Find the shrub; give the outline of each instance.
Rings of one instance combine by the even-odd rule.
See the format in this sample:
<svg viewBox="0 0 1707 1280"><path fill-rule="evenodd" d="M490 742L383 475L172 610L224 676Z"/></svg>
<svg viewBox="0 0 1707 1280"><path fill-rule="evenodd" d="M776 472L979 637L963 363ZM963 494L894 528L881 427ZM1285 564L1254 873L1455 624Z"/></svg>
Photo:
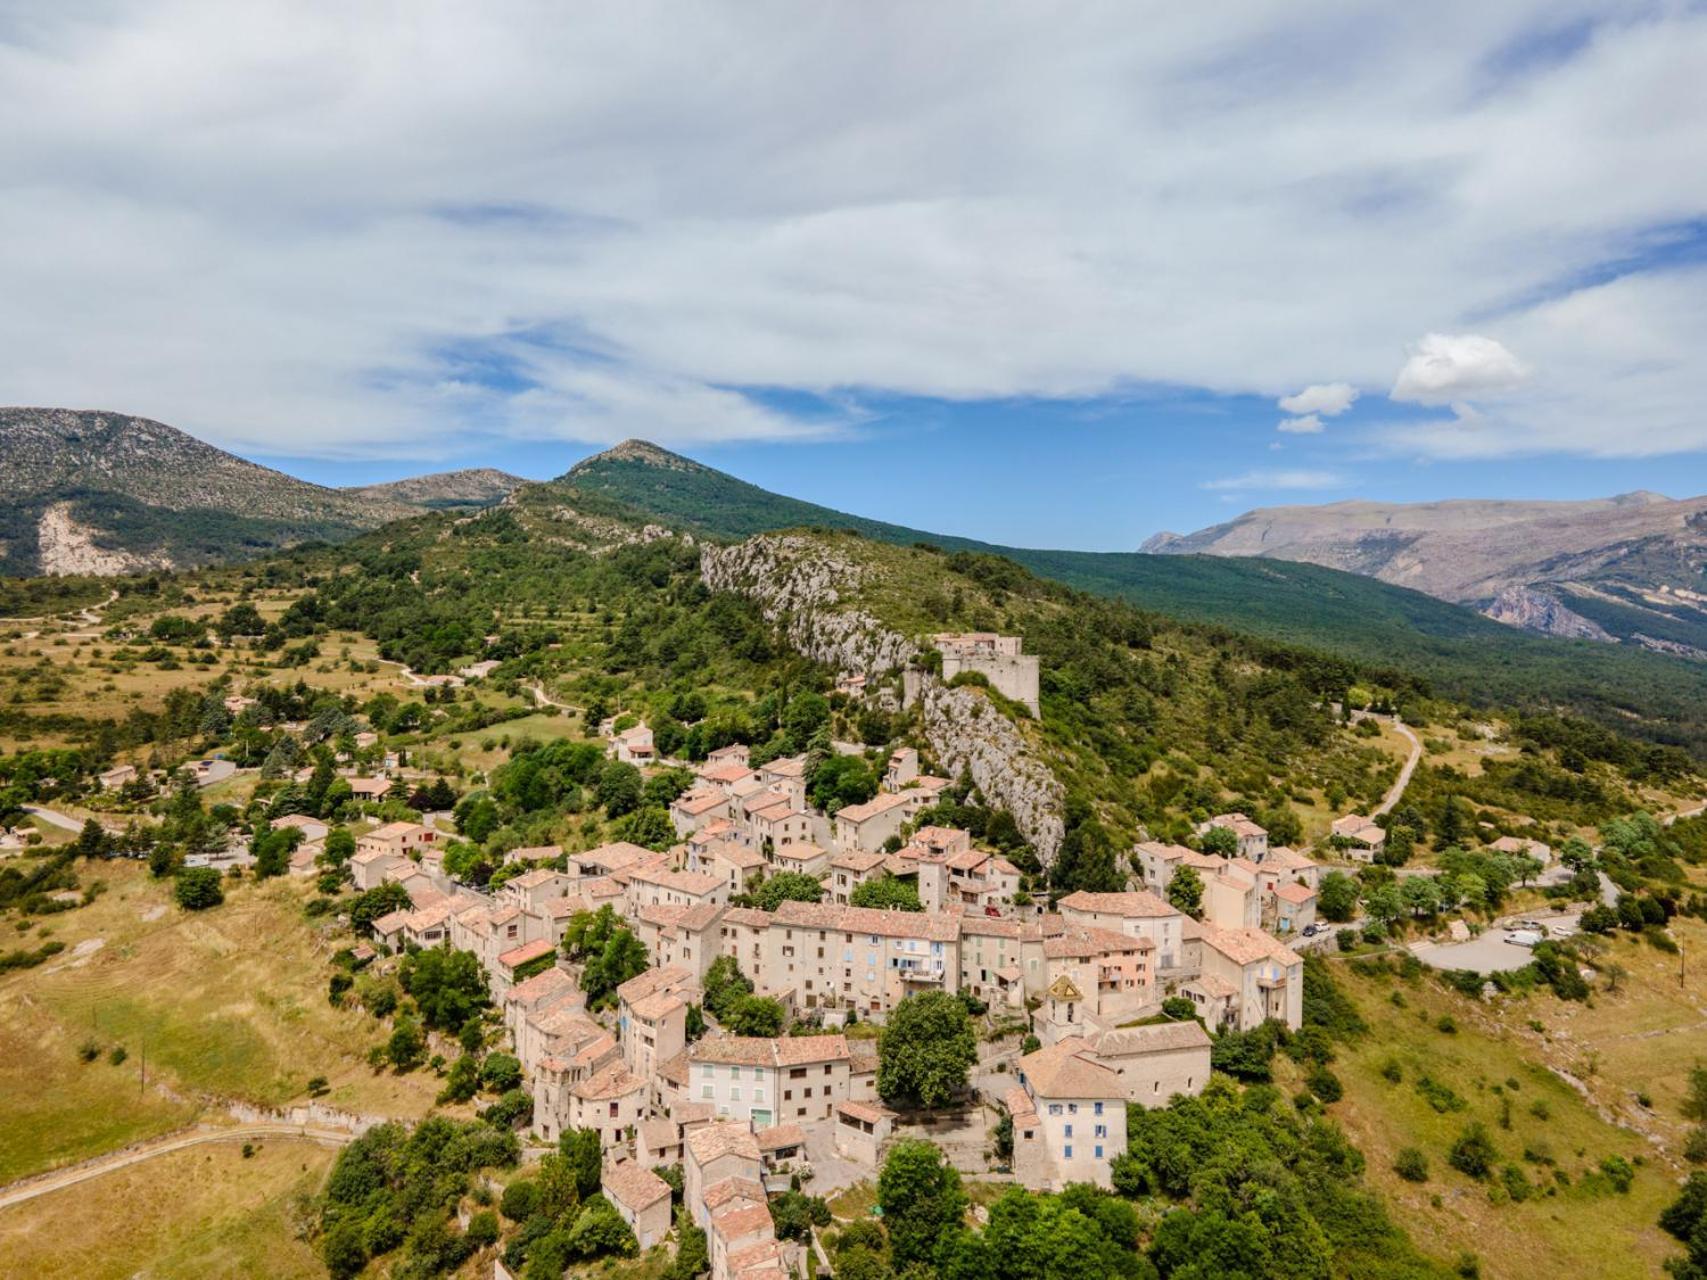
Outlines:
<svg viewBox="0 0 1707 1280"><path fill-rule="evenodd" d="M101 1051L98 1043L91 1039L83 1042L79 1048L78 1053L80 1061L87 1063L91 1063L99 1056Z"/></svg>
<svg viewBox="0 0 1707 1280"><path fill-rule="evenodd" d="M1428 1181L1429 1171L1427 1158L1421 1150L1415 1147L1405 1147L1400 1149L1396 1155L1393 1166L1394 1172L1404 1180L1415 1183L1422 1183Z"/></svg>
<svg viewBox="0 0 1707 1280"><path fill-rule="evenodd" d="M1402 1067L1396 1058L1387 1058L1380 1069L1381 1076L1393 1085L1401 1082L1403 1078Z"/></svg>
<svg viewBox="0 0 1707 1280"><path fill-rule="evenodd" d="M1317 1068L1308 1075L1305 1082L1311 1093L1324 1103L1338 1102L1343 1096L1343 1086L1339 1080L1325 1065Z"/></svg>
<svg viewBox="0 0 1707 1280"><path fill-rule="evenodd" d="M1634 1169L1630 1162L1619 1156L1610 1156L1600 1162L1599 1169L1604 1174L1614 1190L1621 1194L1628 1194L1634 1178Z"/></svg>
<svg viewBox="0 0 1707 1280"><path fill-rule="evenodd" d="M1533 1194L1534 1188L1521 1167L1515 1163L1506 1163L1501 1170L1501 1184L1513 1202L1523 1202Z"/></svg>
<svg viewBox="0 0 1707 1280"><path fill-rule="evenodd" d="M1456 1169L1474 1179L1481 1180L1487 1177L1498 1157L1498 1153L1484 1127L1478 1122L1472 1122L1462 1132L1451 1148L1448 1162Z"/></svg>

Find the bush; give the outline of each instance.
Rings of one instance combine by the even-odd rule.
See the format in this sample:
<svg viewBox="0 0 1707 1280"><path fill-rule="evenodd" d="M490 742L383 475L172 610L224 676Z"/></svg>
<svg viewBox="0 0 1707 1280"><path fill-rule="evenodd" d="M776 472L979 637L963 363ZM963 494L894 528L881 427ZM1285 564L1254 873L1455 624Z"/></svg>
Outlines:
<svg viewBox="0 0 1707 1280"><path fill-rule="evenodd" d="M1452 1167L1474 1179L1481 1180L1488 1176L1498 1158L1498 1153L1482 1124L1474 1121L1465 1128L1450 1150L1449 1161Z"/></svg>
<svg viewBox="0 0 1707 1280"><path fill-rule="evenodd" d="M1311 1093L1324 1103L1335 1103L1343 1097L1343 1087L1339 1079L1325 1066L1321 1066L1310 1073L1306 1078L1305 1082Z"/></svg>
<svg viewBox="0 0 1707 1280"><path fill-rule="evenodd" d="M1427 1158L1421 1150L1415 1147L1405 1147L1400 1149L1396 1155L1393 1166L1394 1172L1404 1180L1415 1183L1423 1183L1428 1180L1429 1170Z"/></svg>
<svg viewBox="0 0 1707 1280"><path fill-rule="evenodd" d="M1506 1163L1501 1170L1501 1184L1513 1202L1524 1202L1534 1193L1534 1188L1522 1168L1514 1163Z"/></svg>
<svg viewBox="0 0 1707 1280"><path fill-rule="evenodd" d="M223 904L224 896L220 873L216 869L209 867L182 868L175 875L174 896L179 906L186 910L204 910Z"/></svg>
<svg viewBox="0 0 1707 1280"><path fill-rule="evenodd" d="M1619 1156L1610 1156L1600 1162L1599 1169L1604 1174L1614 1190L1621 1194L1628 1194L1634 1179L1634 1169L1629 1161Z"/></svg>
<svg viewBox="0 0 1707 1280"><path fill-rule="evenodd" d="M504 1217L516 1222L521 1222L532 1216L539 1209L540 1193L537 1184L530 1180L523 1179L510 1184L505 1188L500 1201L500 1210Z"/></svg>

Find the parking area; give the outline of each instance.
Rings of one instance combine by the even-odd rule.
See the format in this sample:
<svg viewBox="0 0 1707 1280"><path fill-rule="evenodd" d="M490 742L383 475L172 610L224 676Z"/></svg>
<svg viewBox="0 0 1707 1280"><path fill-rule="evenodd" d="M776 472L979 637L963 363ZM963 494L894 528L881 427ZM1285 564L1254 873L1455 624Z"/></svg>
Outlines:
<svg viewBox="0 0 1707 1280"><path fill-rule="evenodd" d="M1483 975L1519 969L1530 963L1533 958L1532 949L1505 941L1506 930L1490 930L1480 936L1461 943L1436 944L1425 942L1413 944L1409 950L1423 963L1435 968L1469 970Z"/></svg>

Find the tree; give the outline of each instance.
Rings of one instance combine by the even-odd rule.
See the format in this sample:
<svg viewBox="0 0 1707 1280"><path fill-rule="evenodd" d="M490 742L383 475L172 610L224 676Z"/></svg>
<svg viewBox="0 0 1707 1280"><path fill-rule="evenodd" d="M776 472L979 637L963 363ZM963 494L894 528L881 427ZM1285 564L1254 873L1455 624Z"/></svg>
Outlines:
<svg viewBox="0 0 1707 1280"><path fill-rule="evenodd" d="M1431 916L1437 913L1440 907L1440 894L1433 878L1426 876L1414 876L1405 880L1400 887L1400 896L1404 906L1412 915Z"/></svg>
<svg viewBox="0 0 1707 1280"><path fill-rule="evenodd" d="M598 1131L594 1129L574 1128L564 1132L559 1139L559 1150L573 1177L577 1194L583 1201L597 1193L601 1185L601 1144Z"/></svg>
<svg viewBox="0 0 1707 1280"><path fill-rule="evenodd" d="M1355 881L1339 871L1331 871L1322 879L1318 894L1318 911L1328 922L1343 923L1354 919L1358 902L1358 891Z"/></svg>
<svg viewBox="0 0 1707 1280"><path fill-rule="evenodd" d="M187 910L204 910L221 905L224 900L222 877L217 869L209 867L180 868L175 877L174 896L179 906Z"/></svg>
<svg viewBox="0 0 1707 1280"><path fill-rule="evenodd" d="M263 830L251 841L251 852L255 859L254 868L257 878L272 878L286 874L289 869L289 858L303 838L301 828L291 827Z"/></svg>
<svg viewBox="0 0 1707 1280"><path fill-rule="evenodd" d="M824 759L813 771L808 781L808 799L813 807L829 813L847 806L867 803L877 794L879 778L861 756L833 754Z"/></svg>
<svg viewBox="0 0 1707 1280"><path fill-rule="evenodd" d="M810 1239L812 1227L828 1227L833 1219L825 1199L790 1190L772 1199L769 1204L776 1236L780 1239L789 1239L805 1242Z"/></svg>
<svg viewBox="0 0 1707 1280"><path fill-rule="evenodd" d="M565 931L563 949L570 958L583 960L582 987L587 994L590 1009L597 1010L615 1002L615 988L646 969L648 962L645 947L619 920L610 906L606 904L596 912L581 912L572 917Z"/></svg>
<svg viewBox="0 0 1707 1280"><path fill-rule="evenodd" d="M878 1181L878 1202L882 1209L894 1266L902 1269L914 1263L928 1264L935 1255L938 1242L958 1228L967 1206L959 1175L937 1147L927 1141L908 1139L896 1142L885 1162Z"/></svg>
<svg viewBox="0 0 1707 1280"><path fill-rule="evenodd" d="M370 933L373 921L393 912L408 908L412 905L407 890L397 881L388 881L359 895L350 907L351 926L359 933Z"/></svg>
<svg viewBox="0 0 1707 1280"><path fill-rule="evenodd" d="M1169 879L1166 892L1167 900L1175 909L1195 919L1201 918L1202 900L1204 888L1202 880L1196 870L1189 866L1180 866Z"/></svg>
<svg viewBox="0 0 1707 1280"><path fill-rule="evenodd" d="M574 1257L584 1260L610 1256L631 1256L638 1252L638 1244L632 1230L614 1208L600 1195L583 1204L568 1235L568 1242Z"/></svg>
<svg viewBox="0 0 1707 1280"><path fill-rule="evenodd" d="M75 843L75 851L78 856L90 859L104 856L108 848L108 840L105 830L97 819L92 817L86 820Z"/></svg>
<svg viewBox="0 0 1707 1280"><path fill-rule="evenodd" d="M1388 927L1405 913L1405 906L1397 886L1390 884L1384 884L1370 890L1365 899L1366 910L1371 917Z"/></svg>
<svg viewBox="0 0 1707 1280"><path fill-rule="evenodd" d="M1421 1150L1415 1147L1408 1146L1400 1149L1396 1154L1393 1165L1394 1170L1401 1178L1414 1183L1427 1182L1429 1173L1427 1158Z"/></svg>
<svg viewBox="0 0 1707 1280"><path fill-rule="evenodd" d="M341 825L332 828L328 833L323 843L323 854L326 861L335 866L343 866L356 852L356 843L355 838L348 828Z"/></svg>
<svg viewBox="0 0 1707 1280"><path fill-rule="evenodd" d="M397 1071L408 1071L419 1065L423 1058L426 1042L420 1027L413 1019L406 1016L399 1016L386 1046L386 1057Z"/></svg>
<svg viewBox="0 0 1707 1280"><path fill-rule="evenodd" d="M1204 832L1199 841L1201 851L1230 859L1238 854L1238 837L1231 827L1215 826Z"/></svg>
<svg viewBox="0 0 1707 1280"><path fill-rule="evenodd" d="M502 1053L493 1053L487 1057L480 1067L479 1076L482 1087L492 1094L501 1094L522 1084L522 1069L519 1060L513 1055ZM467 1059L458 1059L459 1063Z"/></svg>
<svg viewBox="0 0 1707 1280"><path fill-rule="evenodd" d="M445 1032L456 1032L489 1003L488 985L478 958L471 952L437 947L407 954L399 970L399 982L414 999L428 1028Z"/></svg>
<svg viewBox="0 0 1707 1280"><path fill-rule="evenodd" d="M628 813L614 824L613 835L618 839L656 850L666 850L676 839L676 832L667 809L656 805L645 805Z"/></svg>
<svg viewBox="0 0 1707 1280"><path fill-rule="evenodd" d="M967 1010L959 1000L944 992L926 992L905 997L892 1012L879 1042L878 1092L890 1106L937 1107L945 1105L965 1090L970 1069L976 1060L976 1041Z"/></svg>
<svg viewBox="0 0 1707 1280"><path fill-rule="evenodd" d="M785 1020L785 1010L780 1002L771 998L748 995L740 998L724 1021L728 1030L736 1035L766 1037L775 1037L781 1033Z"/></svg>
<svg viewBox="0 0 1707 1280"><path fill-rule="evenodd" d="M750 895L754 907L773 913L782 901L787 900L815 903L821 900L824 890L823 883L811 876L797 872L781 872L761 882Z"/></svg>
<svg viewBox="0 0 1707 1280"><path fill-rule="evenodd" d="M729 1016L740 999L752 993L754 985L741 972L734 957L725 955L717 957L708 968L702 983L704 994L704 1006L720 1021Z"/></svg>
<svg viewBox="0 0 1707 1280"><path fill-rule="evenodd" d="M620 761L609 764L601 773L596 792L597 802L605 809L608 816L614 819L631 812L639 807L643 791L643 779L635 765Z"/></svg>
<svg viewBox="0 0 1707 1280"><path fill-rule="evenodd" d="M910 879L902 879L886 872L883 876L863 882L854 888L849 899L851 906L919 912L923 910L916 882Z"/></svg>

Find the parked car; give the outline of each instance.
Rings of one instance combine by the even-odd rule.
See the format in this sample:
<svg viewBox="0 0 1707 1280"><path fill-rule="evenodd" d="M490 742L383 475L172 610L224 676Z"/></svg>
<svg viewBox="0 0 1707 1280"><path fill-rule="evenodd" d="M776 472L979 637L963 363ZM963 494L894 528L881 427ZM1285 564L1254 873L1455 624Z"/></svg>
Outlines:
<svg viewBox="0 0 1707 1280"><path fill-rule="evenodd" d="M1318 932L1318 926L1311 924L1304 927L1301 932L1301 936L1306 937L1314 937Z"/></svg>
<svg viewBox="0 0 1707 1280"><path fill-rule="evenodd" d="M1544 940L1543 935L1538 931L1531 929L1517 929L1509 931L1505 934L1505 941L1521 947L1532 948Z"/></svg>

